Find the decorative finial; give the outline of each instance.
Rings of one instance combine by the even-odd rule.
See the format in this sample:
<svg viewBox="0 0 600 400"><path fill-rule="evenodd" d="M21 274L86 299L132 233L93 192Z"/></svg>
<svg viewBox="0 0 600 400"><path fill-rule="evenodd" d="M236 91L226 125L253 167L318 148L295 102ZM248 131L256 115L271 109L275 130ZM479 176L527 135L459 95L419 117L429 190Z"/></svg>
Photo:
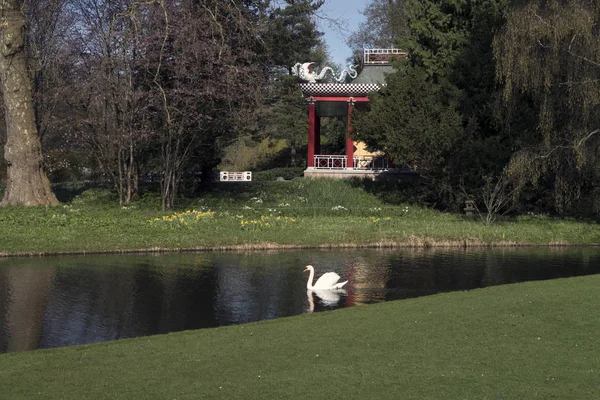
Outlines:
<svg viewBox="0 0 600 400"><path fill-rule="evenodd" d="M310 83L315 83L319 80L323 79L327 72L331 72L332 76L338 83L342 83L345 79L345 73L352 79L356 78L357 73L353 65L349 66L348 69L343 70L337 78L335 77L335 73L332 68L327 66L323 68L319 74L312 71L312 67L315 62L308 62L304 63L297 63L292 67L292 71L293 75L297 76L301 79Z"/></svg>

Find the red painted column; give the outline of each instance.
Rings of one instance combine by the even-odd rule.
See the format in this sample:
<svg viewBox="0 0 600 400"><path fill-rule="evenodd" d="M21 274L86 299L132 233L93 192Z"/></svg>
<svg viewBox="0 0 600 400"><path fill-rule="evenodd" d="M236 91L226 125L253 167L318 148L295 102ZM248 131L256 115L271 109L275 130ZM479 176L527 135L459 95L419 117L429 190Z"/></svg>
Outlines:
<svg viewBox="0 0 600 400"><path fill-rule="evenodd" d="M308 110L308 146L307 165L309 168L314 167L315 143L316 111L315 102L309 99Z"/></svg>
<svg viewBox="0 0 600 400"><path fill-rule="evenodd" d="M317 114L315 117L315 147L314 145L316 155L320 155L321 153L320 142L321 144L321 119Z"/></svg>
<svg viewBox="0 0 600 400"><path fill-rule="evenodd" d="M350 136L351 130L352 132L351 121L352 101L348 101L347 118L348 124L347 129L346 150L347 164L347 168L354 168L354 144Z"/></svg>

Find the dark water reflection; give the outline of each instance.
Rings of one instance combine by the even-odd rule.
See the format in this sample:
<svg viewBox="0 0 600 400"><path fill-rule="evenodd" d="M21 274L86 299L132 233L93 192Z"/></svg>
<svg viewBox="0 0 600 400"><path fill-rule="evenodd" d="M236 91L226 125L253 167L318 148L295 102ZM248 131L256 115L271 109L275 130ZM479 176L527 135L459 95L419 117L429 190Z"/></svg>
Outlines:
<svg viewBox="0 0 600 400"><path fill-rule="evenodd" d="M82 344L132 337L248 322L358 305L517 282L600 273L600 248L575 248L479 249L462 250L420 249L381 250L371 249L237 253L210 253L147 255L80 256L48 258L21 258L0 260L0 353ZM307 275L302 272L305 264L314 264L317 274L333 270L349 281L345 291L339 293L306 291Z"/></svg>

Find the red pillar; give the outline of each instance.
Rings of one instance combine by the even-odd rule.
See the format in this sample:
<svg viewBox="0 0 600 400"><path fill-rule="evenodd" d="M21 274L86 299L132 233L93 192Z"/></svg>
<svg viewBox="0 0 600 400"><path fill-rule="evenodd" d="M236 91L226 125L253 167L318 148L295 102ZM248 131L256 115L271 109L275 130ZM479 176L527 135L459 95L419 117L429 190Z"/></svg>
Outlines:
<svg viewBox="0 0 600 400"><path fill-rule="evenodd" d="M320 144L321 140L321 119L317 114L315 117L315 145L314 147L316 156L321 154Z"/></svg>
<svg viewBox="0 0 600 400"><path fill-rule="evenodd" d="M307 165L309 168L314 167L315 143L316 117L315 102L311 100L308 105L308 156Z"/></svg>
<svg viewBox="0 0 600 400"><path fill-rule="evenodd" d="M347 168L354 168L354 144L351 138L350 139L350 134L352 130L351 125L351 121L352 101L348 101L347 118L348 124L347 129L346 150L347 164Z"/></svg>

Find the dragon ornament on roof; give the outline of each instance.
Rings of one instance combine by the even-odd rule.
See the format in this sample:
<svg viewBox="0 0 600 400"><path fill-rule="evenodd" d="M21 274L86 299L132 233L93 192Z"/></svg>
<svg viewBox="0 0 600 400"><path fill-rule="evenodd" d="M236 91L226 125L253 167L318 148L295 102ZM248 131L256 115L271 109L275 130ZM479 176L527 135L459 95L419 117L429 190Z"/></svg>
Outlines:
<svg viewBox="0 0 600 400"><path fill-rule="evenodd" d="M352 79L356 78L357 72L354 67L354 65L350 65L348 68L343 70L338 77L335 76L335 72L332 68L327 66L322 69L318 74L313 71L313 66L316 62L307 62L303 63L296 63L292 68L292 74L309 83L315 83L319 80L321 80L325 77L328 72L330 72L334 79L339 83L345 82L345 76L348 75Z"/></svg>

